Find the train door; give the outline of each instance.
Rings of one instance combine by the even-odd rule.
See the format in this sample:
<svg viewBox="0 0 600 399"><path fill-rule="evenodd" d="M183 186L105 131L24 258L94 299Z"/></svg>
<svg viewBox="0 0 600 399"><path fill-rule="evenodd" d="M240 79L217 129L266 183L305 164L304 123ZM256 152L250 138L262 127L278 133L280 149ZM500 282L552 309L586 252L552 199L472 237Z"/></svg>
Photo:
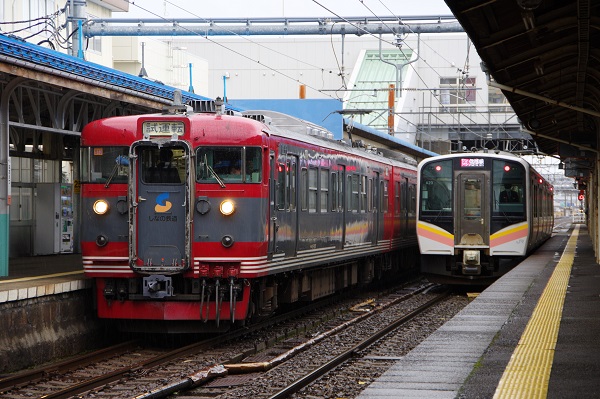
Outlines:
<svg viewBox="0 0 600 399"><path fill-rule="evenodd" d="M348 205L347 194L349 188L347 187L346 170L346 165L338 165L340 169L338 176L338 190L340 190L338 194L339 203L340 207L339 211L341 212L342 220L341 222L342 230L341 248L344 248L346 245L346 225L348 217L347 214L347 209Z"/></svg>
<svg viewBox="0 0 600 399"><path fill-rule="evenodd" d="M379 173L377 173L376 181L379 188L377 195L377 203L378 205L376 213L377 227L377 241L382 240L384 235L384 218L388 208L387 199L388 199L387 192L387 183L385 180L381 179Z"/></svg>
<svg viewBox="0 0 600 399"><path fill-rule="evenodd" d="M290 154L280 157L277 168L276 216L276 220L272 222L276 228L273 245L280 251L284 252L286 256L295 256L297 252L298 236L298 214L297 210L298 198L298 161L298 157Z"/></svg>
<svg viewBox="0 0 600 399"><path fill-rule="evenodd" d="M372 240L372 244L377 244L378 240L381 238L379 232L380 228L380 223L379 216L381 213L381 208L379 202L380 197L378 188L380 183L379 173L375 171L375 176L372 187L369 187L371 193L368 195L372 195L373 207L372 212L373 222L373 226L374 232Z"/></svg>
<svg viewBox="0 0 600 399"><path fill-rule="evenodd" d="M290 237L290 249L289 256L296 256L298 248L298 233L299 225L298 220L299 216L298 207L299 197L298 182L299 178L298 171L299 164L297 155L288 155L287 163L286 164L288 168L289 204L289 215Z"/></svg>
<svg viewBox="0 0 600 399"><path fill-rule="evenodd" d="M271 150L269 161L270 172L269 179L269 214L268 237L269 240L268 245L268 256L271 260L273 255L276 251L276 237L279 224L277 219L276 206L277 182L275 174L277 170L277 166L275 157L275 153Z"/></svg>
<svg viewBox="0 0 600 399"><path fill-rule="evenodd" d="M489 220L488 210L489 206L485 206L489 203L487 186L489 178L485 173L468 173L458 175L458 190L456 191L457 201L455 201L456 207L456 218L457 234L455 234L456 245L489 245L489 226L486 220Z"/></svg>
<svg viewBox="0 0 600 399"><path fill-rule="evenodd" d="M139 142L132 145L131 152L130 174L131 178L129 190L131 199L130 224L130 257L131 267L140 271L166 273L185 269L189 267L190 238L189 194L187 182L190 178L189 151L188 147L181 144L160 147Z"/></svg>
<svg viewBox="0 0 600 399"><path fill-rule="evenodd" d="M400 232L400 237L407 237L408 233L408 210L409 202L408 183L408 179L402 176L397 186L401 192L394 194L399 197L399 202Z"/></svg>

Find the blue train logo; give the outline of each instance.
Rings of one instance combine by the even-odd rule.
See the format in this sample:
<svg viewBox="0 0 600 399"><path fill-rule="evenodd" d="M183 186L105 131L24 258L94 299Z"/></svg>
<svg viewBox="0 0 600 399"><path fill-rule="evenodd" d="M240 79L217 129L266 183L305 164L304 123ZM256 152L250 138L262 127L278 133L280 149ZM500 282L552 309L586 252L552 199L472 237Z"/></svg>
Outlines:
<svg viewBox="0 0 600 399"><path fill-rule="evenodd" d="M169 194L170 193L160 193L156 198L156 204L154 209L156 213L163 213L167 212L171 209L172 205L172 204L169 200L168 202Z"/></svg>

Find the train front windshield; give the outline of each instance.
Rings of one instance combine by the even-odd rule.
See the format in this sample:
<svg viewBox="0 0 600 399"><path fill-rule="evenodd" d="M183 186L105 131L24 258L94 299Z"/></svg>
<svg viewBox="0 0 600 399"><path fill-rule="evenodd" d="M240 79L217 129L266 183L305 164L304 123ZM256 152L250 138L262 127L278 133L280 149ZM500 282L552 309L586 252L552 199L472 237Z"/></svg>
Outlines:
<svg viewBox="0 0 600 399"><path fill-rule="evenodd" d="M421 191L420 196L421 200L420 205L420 210L422 215L433 215L438 216L451 215L452 211L453 187L452 183L453 175L452 160L447 160L443 161L433 162L423 166L421 173Z"/></svg>
<svg viewBox="0 0 600 399"><path fill-rule="evenodd" d="M196 159L197 181L201 183L229 182L236 183L260 183L262 180L262 168L261 147L202 147L198 149Z"/></svg>
<svg viewBox="0 0 600 399"><path fill-rule="evenodd" d="M104 147L95 147L89 148L82 158L82 168L83 174L82 178L85 182L98 183L128 183L129 147L120 146L116 147L106 146Z"/></svg>
<svg viewBox="0 0 600 399"><path fill-rule="evenodd" d="M493 203L492 212L492 216L505 218L510 216L511 222L515 222L525 220L525 170L523 166L516 162L501 160L494 160L492 167Z"/></svg>

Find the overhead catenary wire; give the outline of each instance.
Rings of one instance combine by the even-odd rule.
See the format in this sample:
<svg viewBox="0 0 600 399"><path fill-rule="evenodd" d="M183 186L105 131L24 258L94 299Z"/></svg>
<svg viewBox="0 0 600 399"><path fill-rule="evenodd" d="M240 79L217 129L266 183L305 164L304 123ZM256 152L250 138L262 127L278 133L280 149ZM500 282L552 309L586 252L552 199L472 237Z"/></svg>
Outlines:
<svg viewBox="0 0 600 399"><path fill-rule="evenodd" d="M238 51L230 48L209 38L208 36L199 35L194 33L194 35L201 37L210 42L229 51L246 59L255 63L259 64L269 70L282 76L302 84L311 89L317 92L320 92L320 90L308 84L304 83L298 79L291 76L264 63ZM142 10L151 14L166 21L168 21L166 18L162 17L154 12L147 9L137 4L132 0L126 0L131 4L141 9ZM332 96L324 93L321 93L329 97L334 99L336 98ZM180 28L188 30L193 33L192 31L180 25Z"/></svg>
<svg viewBox="0 0 600 399"><path fill-rule="evenodd" d="M467 55L465 61L465 65L462 71L459 68L459 72L463 72L463 78L459 80L464 91L466 92L465 83L468 77L468 76L470 45L470 40L467 38ZM472 131L469 127L463 124L453 115L453 119L461 126L463 126L466 130L483 139L483 135L477 132ZM421 76L416 68L411 64L410 66L423 84L428 88L427 84ZM362 0L358 1L377 18L378 18L377 14ZM486 114L482 112L477 112L483 117L488 120L488 124L491 124L490 113ZM425 59L424 63L441 78L439 72L428 63ZM433 97L439 102L442 107L446 108L448 104L443 104L440 98L436 96ZM440 56L442 56L427 43L423 43L430 49ZM379 1L391 14L395 14L380 0ZM415 52L415 50L405 41L403 41L411 51ZM472 103L465 97L461 98L468 104ZM501 127L507 135L509 134L502 125ZM381 23L387 26L386 22L380 19ZM412 31L413 35L415 32L410 29L410 25L404 24ZM398 23L402 22L401 18L398 17ZM441 57L444 59L449 63L450 63L445 57ZM472 121L468 116L468 118Z"/></svg>

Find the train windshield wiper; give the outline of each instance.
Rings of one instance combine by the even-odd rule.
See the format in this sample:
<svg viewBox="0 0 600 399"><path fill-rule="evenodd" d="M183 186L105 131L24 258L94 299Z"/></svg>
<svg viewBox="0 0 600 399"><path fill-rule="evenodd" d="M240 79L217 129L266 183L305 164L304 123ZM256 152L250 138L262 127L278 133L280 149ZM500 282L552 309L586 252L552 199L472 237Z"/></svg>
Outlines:
<svg viewBox="0 0 600 399"><path fill-rule="evenodd" d="M110 175L105 184L105 188L109 187L113 179L116 175L119 168L119 167L124 166L129 166L129 160L126 156L122 155L117 156L117 157L115 161L115 165Z"/></svg>
<svg viewBox="0 0 600 399"><path fill-rule="evenodd" d="M217 181L221 187L221 188L225 188L226 187L223 181L208 163L206 165L208 170L211 174Z"/></svg>

